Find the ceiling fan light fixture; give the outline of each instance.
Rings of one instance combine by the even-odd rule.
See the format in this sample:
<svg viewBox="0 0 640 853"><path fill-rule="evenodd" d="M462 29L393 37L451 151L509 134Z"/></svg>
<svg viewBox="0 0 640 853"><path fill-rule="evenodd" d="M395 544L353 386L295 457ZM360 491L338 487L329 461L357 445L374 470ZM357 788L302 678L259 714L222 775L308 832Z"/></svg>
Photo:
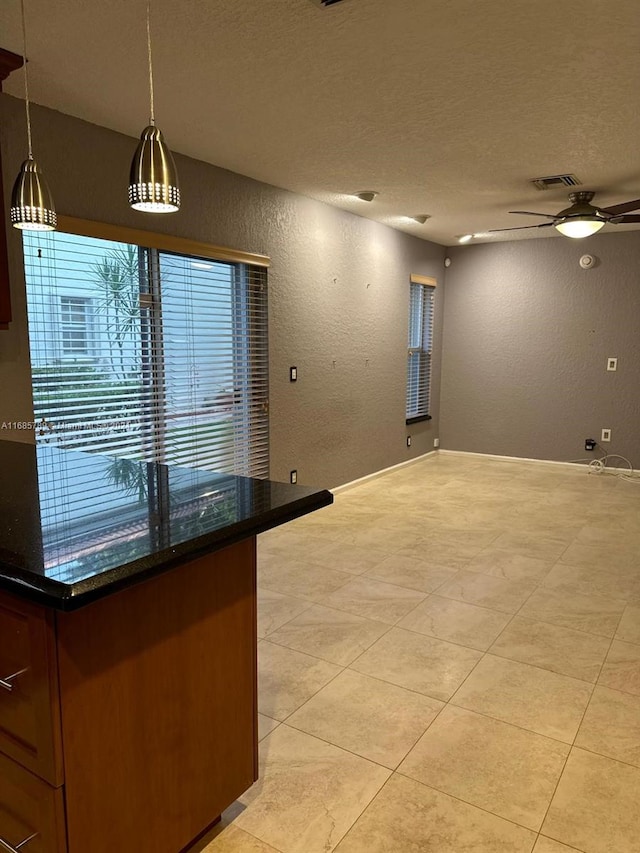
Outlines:
<svg viewBox="0 0 640 853"><path fill-rule="evenodd" d="M576 239L584 238L592 235L598 232L605 224L605 220L596 216L591 215L589 216L568 218L555 224L555 228L564 236Z"/></svg>
<svg viewBox="0 0 640 853"><path fill-rule="evenodd" d="M568 194L571 205L555 214L517 210L508 213L530 216L542 217L550 221L534 225L509 228L493 229L489 233L555 227L562 235L575 239L585 238L596 233L606 224L617 224L640 223L640 215L633 212L640 210L640 199L631 200L604 207L596 206L591 203L595 195L595 191L581 191Z"/></svg>

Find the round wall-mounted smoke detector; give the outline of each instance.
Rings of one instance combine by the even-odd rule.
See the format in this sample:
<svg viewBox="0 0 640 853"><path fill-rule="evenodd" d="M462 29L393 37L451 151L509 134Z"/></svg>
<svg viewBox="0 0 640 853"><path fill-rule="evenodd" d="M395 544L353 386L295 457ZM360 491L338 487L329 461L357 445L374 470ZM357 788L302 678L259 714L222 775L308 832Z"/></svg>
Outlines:
<svg viewBox="0 0 640 853"><path fill-rule="evenodd" d="M582 269L588 269L592 268L595 264L596 260L594 256L589 254L586 254L580 257L579 263Z"/></svg>

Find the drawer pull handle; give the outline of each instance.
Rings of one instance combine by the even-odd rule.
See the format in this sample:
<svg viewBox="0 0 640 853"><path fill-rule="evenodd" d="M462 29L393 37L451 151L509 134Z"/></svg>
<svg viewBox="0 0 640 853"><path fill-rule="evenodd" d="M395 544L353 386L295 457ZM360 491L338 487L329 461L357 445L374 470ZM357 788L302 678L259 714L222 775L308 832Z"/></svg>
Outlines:
<svg viewBox="0 0 640 853"><path fill-rule="evenodd" d="M6 851L9 853L18 853L26 844L32 840L37 837L38 833L34 833L25 839L14 847L0 835L0 849Z"/></svg>
<svg viewBox="0 0 640 853"><path fill-rule="evenodd" d="M24 668L20 670L5 678L0 678L0 687L10 692L14 689L13 681L19 676L25 673L28 668ZM0 842L2 840L0 836Z"/></svg>

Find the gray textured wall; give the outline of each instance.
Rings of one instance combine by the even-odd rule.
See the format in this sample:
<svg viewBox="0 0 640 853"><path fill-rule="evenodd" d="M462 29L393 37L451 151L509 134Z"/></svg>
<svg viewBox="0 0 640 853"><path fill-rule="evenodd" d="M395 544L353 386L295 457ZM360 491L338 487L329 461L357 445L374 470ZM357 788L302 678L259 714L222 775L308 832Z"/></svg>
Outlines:
<svg viewBox="0 0 640 853"><path fill-rule="evenodd" d="M610 232L578 241L561 238L451 248L447 253L453 260L446 277L441 409L441 446L448 449L556 460L585 458L584 438L600 438L601 428L612 428L611 452L623 454L640 468L640 232L617 232L610 226ZM596 267L583 271L578 261L584 253L597 257ZM606 372L606 357L618 357L618 372Z"/></svg>
<svg viewBox="0 0 640 853"><path fill-rule="evenodd" d="M436 304L433 421L405 427L404 408L409 277L413 272L442 279L444 248L317 202L187 158L176 157L183 194L183 208L177 215L152 217L130 210L125 200L128 171L135 141L123 135L48 110L35 108L33 117L35 154L49 181L59 213L162 232L269 255L273 261L269 275L270 348L271 478L288 481L290 468L298 468L299 482L332 487L429 451L438 432L439 354L442 323L442 286L437 289ZM9 332L0 332L0 421L31 420L30 378L20 235L15 229L8 229L14 321ZM0 139L7 199L26 149L23 103L4 94L0 98ZM28 434L2 431L0 437L29 441ZM299 382L289 384L289 364L298 366ZM406 434L412 434L412 449L406 449Z"/></svg>

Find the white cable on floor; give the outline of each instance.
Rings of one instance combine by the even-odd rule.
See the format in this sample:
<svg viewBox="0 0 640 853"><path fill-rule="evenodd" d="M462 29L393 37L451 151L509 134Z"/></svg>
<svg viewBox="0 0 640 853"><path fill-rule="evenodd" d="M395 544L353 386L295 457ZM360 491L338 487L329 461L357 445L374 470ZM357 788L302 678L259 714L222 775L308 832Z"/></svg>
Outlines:
<svg viewBox="0 0 640 853"><path fill-rule="evenodd" d="M619 453L607 453L605 449L596 442L596 446L605 454L598 459L571 459L571 463L587 463L588 474L612 474L617 477L630 483L640 484L640 472L636 471L625 455L621 457ZM627 464L628 468L622 468L617 465L607 466L608 459L620 459Z"/></svg>
<svg viewBox="0 0 640 853"><path fill-rule="evenodd" d="M627 458L617 454L609 454L596 442L596 446L605 454L599 458L590 460L586 459L571 460L572 463L587 463L588 474L612 474L626 481L640 484L640 473L635 470L632 464ZM622 468L619 466L607 466L607 461L613 459L618 459L623 461L629 468Z"/></svg>
<svg viewBox="0 0 640 853"><path fill-rule="evenodd" d="M640 480L635 472L632 464L627 458L617 454L606 454L603 458L592 460L588 465L590 474L597 474L608 473L613 474L627 481L636 483L640 483ZM607 467L607 461L611 459L620 459L629 467L625 469L615 466Z"/></svg>

